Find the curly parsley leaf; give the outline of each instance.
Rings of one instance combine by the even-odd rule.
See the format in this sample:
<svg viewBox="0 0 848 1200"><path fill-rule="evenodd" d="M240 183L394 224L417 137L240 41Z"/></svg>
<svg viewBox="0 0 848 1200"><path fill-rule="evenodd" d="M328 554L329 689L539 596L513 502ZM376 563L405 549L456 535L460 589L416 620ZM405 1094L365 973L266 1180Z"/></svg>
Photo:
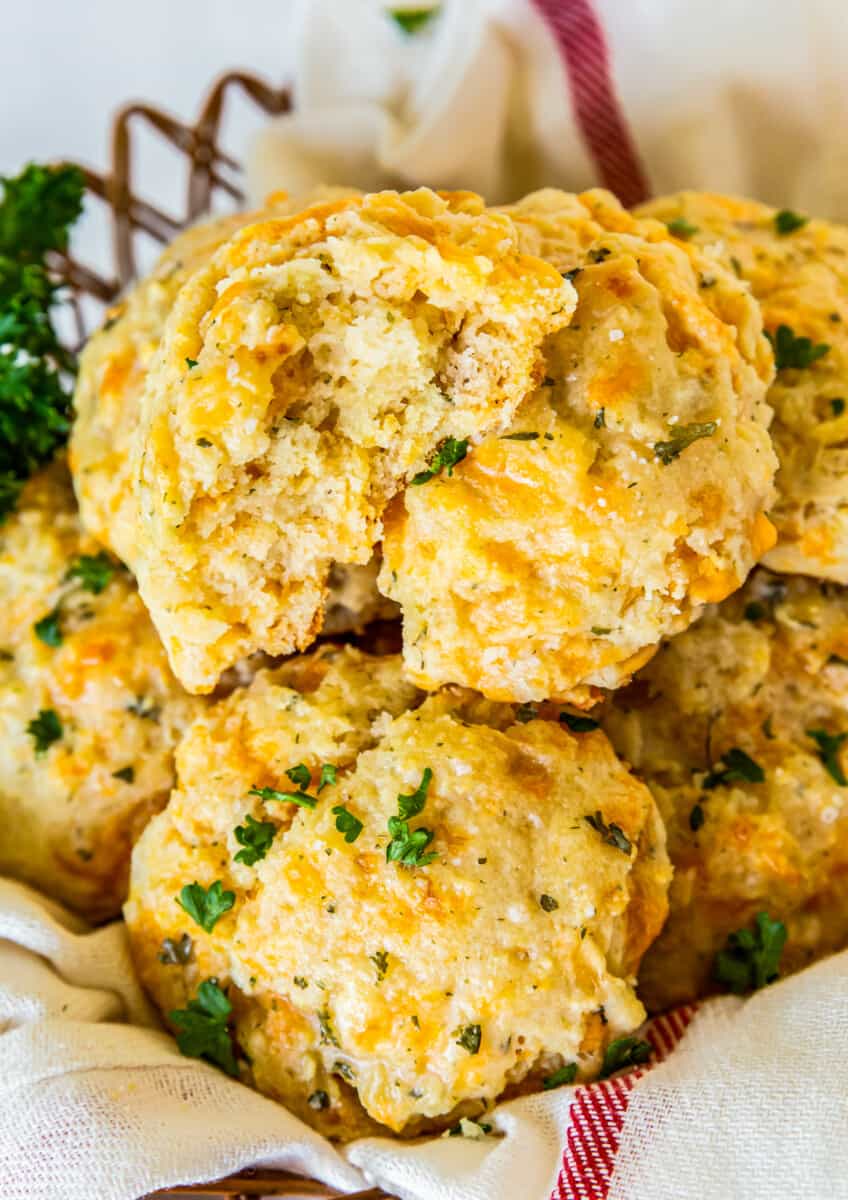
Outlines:
<svg viewBox="0 0 848 1200"><path fill-rule="evenodd" d="M248 813L245 817L245 824L237 826L234 831L235 840L244 848L235 854L234 860L248 866L254 866L256 862L265 858L272 844L278 828L271 822L257 821Z"/></svg>
<svg viewBox="0 0 848 1200"><path fill-rule="evenodd" d="M586 815L584 819L601 837L602 841L626 854L630 854L632 847L631 841L620 827L614 823L606 824L602 814L599 809L594 815Z"/></svg>
<svg viewBox="0 0 848 1200"><path fill-rule="evenodd" d="M27 724L27 733L33 738L36 757L44 754L50 746L61 739L63 735L63 725L54 709L42 709L35 718Z"/></svg>
<svg viewBox="0 0 848 1200"><path fill-rule="evenodd" d="M848 738L848 731L833 735L823 729L807 729L805 734L816 743L820 760L830 775L839 786L848 786L848 780L840 761L840 751L842 746Z"/></svg>
<svg viewBox="0 0 848 1200"><path fill-rule="evenodd" d="M182 1055L203 1059L221 1068L228 1074L235 1077L238 1073L228 1022L232 1011L232 1006L225 993L215 980L209 979L200 984L196 998L190 1001L185 1009L170 1011L168 1017L176 1031L177 1043Z"/></svg>
<svg viewBox="0 0 848 1200"><path fill-rule="evenodd" d="M788 235L801 228L808 223L809 218L788 209L781 209L775 214L774 221L775 229L778 234L782 236Z"/></svg>
<svg viewBox="0 0 848 1200"><path fill-rule="evenodd" d="M563 1086L572 1084L576 1077L578 1068L576 1062L572 1062L564 1065L556 1071L543 1079L543 1090L549 1090Z"/></svg>
<svg viewBox="0 0 848 1200"><path fill-rule="evenodd" d="M80 555L70 566L65 577L67 581L78 580L82 587L95 595L101 594L108 585L116 571L116 565L109 555L102 551L95 555Z"/></svg>
<svg viewBox="0 0 848 1200"><path fill-rule="evenodd" d="M443 471L447 471L448 476L453 475L453 468L466 457L468 450L468 439L458 440L452 437L447 437L431 459L427 469L416 474L410 481L412 485L421 485L427 482Z"/></svg>
<svg viewBox="0 0 848 1200"><path fill-rule="evenodd" d="M479 1052L482 1036L480 1024L469 1024L459 1027L452 1032L456 1040L456 1044L462 1047L470 1054L475 1054Z"/></svg>
<svg viewBox="0 0 848 1200"><path fill-rule="evenodd" d="M112 777L127 783L132 784L135 780L135 769L131 764L112 773Z"/></svg>
<svg viewBox="0 0 848 1200"><path fill-rule="evenodd" d="M281 791L267 787L258 788L253 786L247 794L256 796L266 802L270 801L290 803L311 809L315 808L317 802L316 798L302 791L295 792Z"/></svg>
<svg viewBox="0 0 848 1200"><path fill-rule="evenodd" d="M696 441L714 435L718 427L717 422L713 421L691 423L670 427L669 439L655 443L653 448L656 455L664 465L669 465L678 458L681 453Z"/></svg>
<svg viewBox="0 0 848 1200"><path fill-rule="evenodd" d="M607 1046L600 1075L600 1079L605 1079L623 1068L628 1068L643 1064L648 1061L652 1053L652 1048L649 1043L631 1035L615 1039Z"/></svg>
<svg viewBox="0 0 848 1200"><path fill-rule="evenodd" d="M232 908L235 902L235 894L231 891L224 891L221 880L216 880L207 890L197 882L184 886L177 898L177 902L196 923L208 933L212 932L219 919Z"/></svg>
<svg viewBox="0 0 848 1200"><path fill-rule="evenodd" d="M775 366L778 371L785 369L806 369L830 351L829 343L813 343L810 338L802 336L796 337L791 327L781 323L775 332L766 331L765 335L771 344L774 352Z"/></svg>
<svg viewBox="0 0 848 1200"><path fill-rule="evenodd" d="M333 807L331 811L336 818L335 825L337 831L343 834L346 842L351 843L356 841L363 829L363 823L357 818L343 805L338 805Z"/></svg>
<svg viewBox="0 0 848 1200"><path fill-rule="evenodd" d="M778 978L780 960L787 936L786 926L780 921L771 919L767 913L761 912L756 915L754 930L742 929L729 934L725 948L716 955L714 974L717 981L726 985L732 993L741 994L761 988Z"/></svg>
<svg viewBox="0 0 848 1200"><path fill-rule="evenodd" d="M37 638L50 648L57 648L62 645L63 639L61 627L61 614L58 604L53 610L33 624L33 630Z"/></svg>
<svg viewBox="0 0 848 1200"><path fill-rule="evenodd" d="M733 747L724 753L720 761L724 765L719 769L712 769L704 779L701 786L706 790L712 790L720 786L725 786L734 782L742 782L761 783L765 781L765 773L762 767L744 751L738 747Z"/></svg>
<svg viewBox="0 0 848 1200"><path fill-rule="evenodd" d="M72 357L61 347L51 320L51 310L61 297L45 263L47 254L66 250L69 226L81 212L85 178L75 166L46 167L30 164L17 177L1 179L0 212L0 520L14 508L25 480L52 457L55 450L66 440L70 426Z"/></svg>

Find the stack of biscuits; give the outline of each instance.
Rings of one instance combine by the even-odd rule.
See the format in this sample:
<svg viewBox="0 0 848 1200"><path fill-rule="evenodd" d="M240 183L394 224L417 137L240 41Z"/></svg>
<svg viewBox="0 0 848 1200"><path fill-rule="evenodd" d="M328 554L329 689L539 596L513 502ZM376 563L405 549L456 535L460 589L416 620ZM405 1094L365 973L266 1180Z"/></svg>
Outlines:
<svg viewBox="0 0 848 1200"><path fill-rule="evenodd" d="M726 986L742 992L848 943L848 230L749 201L689 192L628 212L609 193L544 191L495 209L473 194L334 190L209 222L182 234L92 336L81 358L69 451L29 482L0 539L0 867L98 922L124 914L139 976L184 1050L262 1090L331 1138L486 1131L486 1114L500 1098L595 1078L645 1059L644 1016Z"/></svg>

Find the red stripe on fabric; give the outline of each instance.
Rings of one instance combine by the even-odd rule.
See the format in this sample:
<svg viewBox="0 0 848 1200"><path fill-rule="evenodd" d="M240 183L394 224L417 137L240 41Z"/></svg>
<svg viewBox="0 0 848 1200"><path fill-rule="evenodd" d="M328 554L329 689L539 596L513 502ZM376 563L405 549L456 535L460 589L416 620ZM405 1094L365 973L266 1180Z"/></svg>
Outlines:
<svg viewBox="0 0 848 1200"><path fill-rule="evenodd" d="M577 1088L571 1105L568 1128L561 1168L550 1200L606 1200L615 1167L615 1162L632 1090L643 1074L668 1056L679 1042L696 1011L696 1006L685 1006L654 1019L649 1025L644 1036L651 1043L654 1053L650 1063L613 1079Z"/></svg>
<svg viewBox="0 0 848 1200"><path fill-rule="evenodd" d="M649 192L646 176L616 93L612 77L609 51L602 25L590 0L532 0L554 34L567 72L572 102L580 132L604 185L616 194L621 202L628 207L647 199Z"/></svg>

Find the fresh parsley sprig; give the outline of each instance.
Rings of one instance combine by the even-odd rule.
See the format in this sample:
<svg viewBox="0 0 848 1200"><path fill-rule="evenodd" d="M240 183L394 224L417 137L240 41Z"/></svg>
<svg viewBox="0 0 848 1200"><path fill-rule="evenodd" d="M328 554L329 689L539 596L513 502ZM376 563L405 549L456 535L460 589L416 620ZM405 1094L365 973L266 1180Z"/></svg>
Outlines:
<svg viewBox="0 0 848 1200"><path fill-rule="evenodd" d="M618 824L612 823L607 824L600 810L593 815L586 815L584 820L601 836L602 842L611 846L628 855L630 854L632 847L632 842Z"/></svg>
<svg viewBox="0 0 848 1200"><path fill-rule="evenodd" d="M723 766L711 770L704 779L701 786L706 790L710 790L736 782L742 782L761 783L765 781L765 773L761 765L739 747L733 747L724 753L719 761Z"/></svg>
<svg viewBox="0 0 848 1200"><path fill-rule="evenodd" d="M178 904L196 923L208 933L212 932L219 919L232 908L235 902L235 894L231 891L224 891L221 880L217 880L207 889L197 882L184 886L176 899Z"/></svg>
<svg viewBox="0 0 848 1200"><path fill-rule="evenodd" d="M825 343L813 343L809 337L796 336L792 328L785 324L780 324L774 333L766 330L765 335L773 348L776 370L793 369L805 369L826 355L830 349L830 345Z"/></svg>
<svg viewBox="0 0 848 1200"><path fill-rule="evenodd" d="M419 867L427 865L437 857L437 852L425 852L435 836L434 831L421 827L410 831L409 821L423 810L433 773L428 766L423 772L421 781L416 791L410 794L399 794L397 798L398 808L398 815L390 817L388 821L388 828L391 838L386 847L386 859L406 866Z"/></svg>
<svg viewBox="0 0 848 1200"><path fill-rule="evenodd" d="M67 249L69 228L81 212L85 178L77 168L68 166L50 167L30 164L17 177L0 179L0 399L0 521L14 508L25 480L49 459L66 439L70 428L72 357L60 344L50 314L60 298L60 290L51 277L47 263L48 254Z"/></svg>
<svg viewBox="0 0 848 1200"><path fill-rule="evenodd" d="M248 866L253 866L259 861L265 858L273 842L277 829L273 822L258 821L248 813L245 817L245 824L236 826L234 830L235 839L243 848L235 854L234 860Z"/></svg>
<svg viewBox="0 0 848 1200"><path fill-rule="evenodd" d="M203 1059L221 1068L229 1075L236 1077L238 1073L229 1026L232 1006L226 994L213 978L200 983L196 997L190 1001L185 1009L171 1011L168 1016L176 1031L177 1043L182 1055Z"/></svg>
<svg viewBox="0 0 848 1200"><path fill-rule="evenodd" d="M786 926L780 920L773 920L765 911L756 915L754 931L744 928L729 934L724 948L716 957L714 971L717 982L725 984L732 993L739 994L759 989L778 978L780 961L787 936Z"/></svg>

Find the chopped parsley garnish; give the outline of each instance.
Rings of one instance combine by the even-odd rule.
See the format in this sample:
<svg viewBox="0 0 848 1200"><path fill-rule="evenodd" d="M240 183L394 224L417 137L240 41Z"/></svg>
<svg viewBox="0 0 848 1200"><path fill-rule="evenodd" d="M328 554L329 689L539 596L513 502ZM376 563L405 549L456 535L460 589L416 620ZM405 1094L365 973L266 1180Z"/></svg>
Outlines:
<svg viewBox="0 0 848 1200"><path fill-rule="evenodd" d="M343 834L346 842L351 843L356 841L363 829L363 823L357 818L343 805L338 805L333 807L331 811L336 818L335 825L337 831Z"/></svg>
<svg viewBox="0 0 848 1200"><path fill-rule="evenodd" d="M60 610L57 606L33 625L33 632L43 643L52 648L56 648L62 645L63 637L61 627L61 615Z"/></svg>
<svg viewBox="0 0 848 1200"><path fill-rule="evenodd" d="M559 721L565 724L570 731L579 733L592 731L599 728L599 723L590 717L574 714L562 710L559 715Z"/></svg>
<svg viewBox="0 0 848 1200"><path fill-rule="evenodd" d="M101 551L96 555L81 555L72 564L66 574L66 580L78 580L83 588L96 595L103 592L111 580L117 567L114 562L106 553Z"/></svg>
<svg viewBox="0 0 848 1200"><path fill-rule="evenodd" d="M193 359L189 357L186 357L185 360L186 365L189 370L193 370L198 365L198 361Z"/></svg>
<svg viewBox="0 0 848 1200"><path fill-rule="evenodd" d="M774 334L766 330L765 335L771 344L774 352L776 370L791 369L806 369L830 351L829 343L813 343L809 337L796 337L790 325L780 324Z"/></svg>
<svg viewBox="0 0 848 1200"><path fill-rule="evenodd" d="M190 959L193 946L193 941L188 933L183 933L179 940L168 938L164 939L157 957L162 964L169 965L185 965Z"/></svg>
<svg viewBox="0 0 848 1200"><path fill-rule="evenodd" d="M588 257L589 261L595 264L603 263L612 253L611 249L606 247L600 247L589 252Z"/></svg>
<svg viewBox="0 0 848 1200"><path fill-rule="evenodd" d="M701 786L706 790L710 790L736 782L742 782L761 783L765 781L765 773L762 767L744 751L738 747L733 747L723 754L719 762L723 764L720 769L714 768L705 777Z"/></svg>
<svg viewBox="0 0 848 1200"><path fill-rule="evenodd" d="M334 1074L338 1075L346 1081L351 1083L355 1082L355 1074L353 1068L347 1063L337 1059L333 1064L332 1071Z"/></svg>
<svg viewBox="0 0 848 1200"><path fill-rule="evenodd" d="M695 804L691 810L689 816L689 827L692 832L696 832L703 826L705 819L704 808L699 804Z"/></svg>
<svg viewBox="0 0 848 1200"><path fill-rule="evenodd" d="M509 440L521 442L525 442L537 440L540 436L539 432L531 431L525 432L518 432L507 435L503 435L500 440ZM554 382L551 379L551 384Z"/></svg>
<svg viewBox="0 0 848 1200"><path fill-rule="evenodd" d="M220 880L216 880L207 890L197 882L182 887L177 903L196 923L208 933L212 932L218 920L234 906L235 894L231 891L224 891Z"/></svg>
<svg viewBox="0 0 848 1200"><path fill-rule="evenodd" d="M532 703L523 703L516 708L515 718L520 724L528 723L537 718L538 714L536 706Z"/></svg>
<svg viewBox="0 0 848 1200"><path fill-rule="evenodd" d="M578 1068L576 1062L572 1062L564 1065L556 1071L543 1079L543 1086L544 1090L549 1090L563 1086L572 1084L576 1077Z"/></svg>
<svg viewBox="0 0 848 1200"><path fill-rule="evenodd" d="M782 209L775 214L774 221L775 228L777 233L782 236L787 235L801 228L808 223L809 218L788 209Z"/></svg>
<svg viewBox="0 0 848 1200"><path fill-rule="evenodd" d="M620 827L614 823L607 825L599 809L594 815L586 815L584 819L601 837L602 841L628 855L630 854L632 847L631 841Z"/></svg>
<svg viewBox="0 0 848 1200"><path fill-rule="evenodd" d="M428 766L423 772L421 781L415 792L409 795L399 794L397 798L398 808L398 815L390 817L388 821L388 830L392 837L386 848L386 859L408 866L426 866L438 856L436 852L424 853L436 834L432 831L422 827L410 832L408 823L410 819L420 814L424 807L429 786L432 779L432 771Z"/></svg>
<svg viewBox="0 0 848 1200"><path fill-rule="evenodd" d="M308 986L308 981L304 977L300 976L293 977L293 982L298 988L302 989L306 989Z"/></svg>
<svg viewBox="0 0 848 1200"><path fill-rule="evenodd" d="M0 217L0 520L14 508L25 480L52 457L55 450L66 441L70 426L73 357L62 348L51 320L51 311L62 297L48 270L47 255L67 249L69 228L81 212L85 178L79 168L67 166L49 167L30 164L15 178L1 178Z"/></svg>
<svg viewBox="0 0 848 1200"><path fill-rule="evenodd" d="M553 897L544 893L540 895L539 902L541 908L547 913L555 911L559 906L558 901Z"/></svg>
<svg viewBox="0 0 848 1200"><path fill-rule="evenodd" d="M326 1009L318 1013L318 1018L321 1044L329 1044L337 1047L339 1043L333 1028L330 1014Z"/></svg>
<svg viewBox="0 0 848 1200"><path fill-rule="evenodd" d="M470 1054L475 1054L479 1052L481 1041L481 1026L478 1024L470 1024L456 1028L453 1032L457 1044L463 1048Z"/></svg>
<svg viewBox="0 0 848 1200"><path fill-rule="evenodd" d="M377 973L377 983L381 982L387 973L389 956L386 950L382 949L369 956L370 960L374 963Z"/></svg>
<svg viewBox="0 0 848 1200"><path fill-rule="evenodd" d="M159 706L151 699L147 697L141 696L128 705L126 710L139 718L158 722L161 711Z"/></svg>
<svg viewBox="0 0 848 1200"><path fill-rule="evenodd" d="M561 273L562 277L572 284L582 271L584 269L580 267L576 267Z"/></svg>
<svg viewBox="0 0 848 1200"><path fill-rule="evenodd" d="M50 746L61 739L63 735L63 725L54 709L42 709L35 718L27 724L27 733L33 738L36 756L40 756L46 752Z"/></svg>
<svg viewBox="0 0 848 1200"><path fill-rule="evenodd" d="M429 23L438 12L440 5L427 8L403 9L396 9L390 10L389 15L406 35L410 36L416 33Z"/></svg>
<svg viewBox="0 0 848 1200"><path fill-rule="evenodd" d="M682 240L687 240L697 233L699 227L690 223L683 218L676 218L666 223L667 228L670 234L675 237Z"/></svg>
<svg viewBox="0 0 848 1200"><path fill-rule="evenodd" d="M652 1053L652 1048L650 1044L633 1036L626 1036L612 1040L606 1049L600 1075L600 1079L605 1079L621 1069L641 1065L648 1061Z"/></svg>
<svg viewBox="0 0 848 1200"><path fill-rule="evenodd" d="M317 791L318 795L327 786L335 785L337 781L337 766L325 762L322 766Z"/></svg>
<svg viewBox="0 0 848 1200"><path fill-rule="evenodd" d="M133 766L130 765L113 772L113 777L127 783L133 783L135 779L135 771Z"/></svg>
<svg viewBox="0 0 848 1200"><path fill-rule="evenodd" d="M182 1055L203 1059L221 1068L230 1076L238 1076L238 1071L228 1026L228 1022L233 1006L215 980L209 979L200 984L196 998L190 1001L186 1009L171 1011L168 1016L176 1031L177 1043Z"/></svg>
<svg viewBox="0 0 848 1200"><path fill-rule="evenodd" d="M328 1108L330 1104L330 1099L326 1091L321 1090L317 1090L309 1095L307 1102L310 1107L315 1110L322 1110Z"/></svg>
<svg viewBox="0 0 848 1200"><path fill-rule="evenodd" d="M807 729L805 734L816 743L820 760L830 775L839 786L848 786L848 780L842 767L839 755L842 746L848 738L848 731L833 735L822 729Z"/></svg>
<svg viewBox="0 0 848 1200"><path fill-rule="evenodd" d="M595 415L593 422L593 426L597 429L606 427L605 418L605 408L600 407Z"/></svg>
<svg viewBox="0 0 848 1200"><path fill-rule="evenodd" d="M763 619L766 614L766 610L763 604L757 601L751 601L745 605L743 616L746 621L755 622Z"/></svg>
<svg viewBox="0 0 848 1200"><path fill-rule="evenodd" d="M245 825L240 825L235 828L234 833L235 839L243 848L235 854L234 860L248 866L253 866L256 862L265 858L273 842L277 830L275 825L271 822L257 821L248 813L245 817Z"/></svg>
<svg viewBox="0 0 848 1200"><path fill-rule="evenodd" d="M301 791L296 792L280 791L267 787L258 788L252 787L248 794L256 796L266 802L276 802L293 803L310 809L314 808L317 802L316 798Z"/></svg>
<svg viewBox="0 0 848 1200"><path fill-rule="evenodd" d="M742 929L729 934L725 948L716 955L714 971L716 981L726 985L732 993L739 994L759 989L778 978L780 960L787 935L786 926L780 921L771 919L767 913L759 912L755 919L755 930Z"/></svg>
<svg viewBox="0 0 848 1200"><path fill-rule="evenodd" d="M466 457L468 450L468 439L458 440L452 437L447 437L431 459L427 469L416 474L410 481L412 485L421 485L429 481L445 469L450 477L453 473L453 468Z"/></svg>
<svg viewBox="0 0 848 1200"><path fill-rule="evenodd" d="M715 421L698 422L675 426L670 428L669 439L655 443L653 448L656 455L664 465L670 465L686 449L698 440L709 437L714 435L718 427Z"/></svg>
<svg viewBox="0 0 848 1200"><path fill-rule="evenodd" d="M831 409L834 416L839 416L844 413L846 405L845 398L837 397L830 400Z"/></svg>
<svg viewBox="0 0 848 1200"><path fill-rule="evenodd" d="M311 774L308 768L302 762L286 770L285 773L290 780L304 790L309 787L311 783Z"/></svg>

